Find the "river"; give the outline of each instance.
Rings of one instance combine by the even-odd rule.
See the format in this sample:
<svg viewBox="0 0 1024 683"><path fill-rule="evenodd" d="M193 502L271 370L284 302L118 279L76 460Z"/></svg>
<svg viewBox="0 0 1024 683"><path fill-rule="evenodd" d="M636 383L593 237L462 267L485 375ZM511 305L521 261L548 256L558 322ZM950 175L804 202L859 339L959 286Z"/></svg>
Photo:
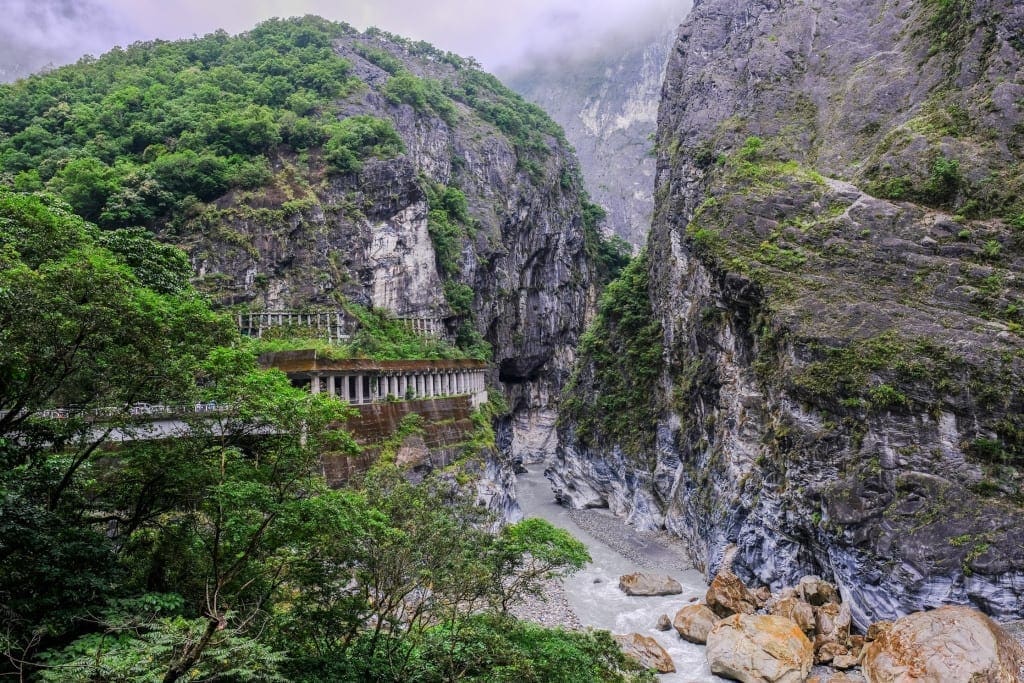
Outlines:
<svg viewBox="0 0 1024 683"><path fill-rule="evenodd" d="M701 683L725 680L711 674L706 661L703 647L683 641L675 631L661 632L654 628L660 614L667 614L671 620L679 608L704 595L707 587L700 572L685 568L681 553L669 545L636 531L606 511L571 511L555 503L549 483L543 476L544 464L532 464L528 472L517 477L517 494L524 516L542 518L567 531L586 544L593 561L582 570L564 580L566 598L583 625L622 634L634 632L654 637L672 657L678 672L659 676L659 681L666 683ZM682 595L663 597L630 597L617 588L619 576L638 571L648 571L672 576L684 586ZM585 525L595 533L588 532L577 520L586 520Z"/></svg>

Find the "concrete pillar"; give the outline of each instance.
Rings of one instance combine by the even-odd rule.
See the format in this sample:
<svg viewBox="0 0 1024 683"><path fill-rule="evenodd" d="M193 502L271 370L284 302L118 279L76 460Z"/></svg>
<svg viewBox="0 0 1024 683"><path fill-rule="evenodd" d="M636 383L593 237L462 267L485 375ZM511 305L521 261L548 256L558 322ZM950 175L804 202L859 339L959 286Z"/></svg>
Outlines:
<svg viewBox="0 0 1024 683"><path fill-rule="evenodd" d="M424 387L423 376L417 373L414 377L414 389L415 397L418 398L422 397Z"/></svg>
<svg viewBox="0 0 1024 683"><path fill-rule="evenodd" d="M320 382L320 376L317 372L311 375L310 390L311 394L315 395L319 394L321 389Z"/></svg>
<svg viewBox="0 0 1024 683"><path fill-rule="evenodd" d="M445 374L446 389L445 394L451 395L456 393L454 388L453 375L452 371L447 371Z"/></svg>
<svg viewBox="0 0 1024 683"><path fill-rule="evenodd" d="M437 396L441 394L440 387L440 375L437 373L431 373L432 386L433 390L433 396Z"/></svg>
<svg viewBox="0 0 1024 683"><path fill-rule="evenodd" d="M403 375L399 375L396 379L398 390L398 398L404 399L407 392L408 386L408 380L407 376Z"/></svg>
<svg viewBox="0 0 1024 683"><path fill-rule="evenodd" d="M333 375L327 375L327 386L328 394L332 397L336 397L336 377Z"/></svg>
<svg viewBox="0 0 1024 683"><path fill-rule="evenodd" d="M357 404L361 404L363 400L363 386L362 375L356 375L354 379L355 379L355 389L354 402Z"/></svg>

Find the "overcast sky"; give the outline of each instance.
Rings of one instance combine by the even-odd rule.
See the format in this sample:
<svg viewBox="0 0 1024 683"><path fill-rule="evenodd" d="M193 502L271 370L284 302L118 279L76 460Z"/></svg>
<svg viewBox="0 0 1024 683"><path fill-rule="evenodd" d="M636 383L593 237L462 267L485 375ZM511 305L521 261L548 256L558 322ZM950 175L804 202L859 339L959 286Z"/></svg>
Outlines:
<svg viewBox="0 0 1024 683"><path fill-rule="evenodd" d="M662 29L681 18L691 0L0 0L0 71L10 74L75 60L85 53L97 56L115 45L156 38L171 39L205 34L222 27L231 33L241 32L266 18L314 14L348 22L361 29L374 26L411 38L427 40L444 49L476 58L490 71L504 71L535 56L556 50L587 51L611 39L610 35Z"/></svg>

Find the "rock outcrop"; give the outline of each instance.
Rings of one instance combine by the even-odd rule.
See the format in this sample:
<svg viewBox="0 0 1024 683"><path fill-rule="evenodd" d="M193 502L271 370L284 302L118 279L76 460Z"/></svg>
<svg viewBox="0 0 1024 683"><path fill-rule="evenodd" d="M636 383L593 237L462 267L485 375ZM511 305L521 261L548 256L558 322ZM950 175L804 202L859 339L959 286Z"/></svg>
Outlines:
<svg viewBox="0 0 1024 683"><path fill-rule="evenodd" d="M683 590L681 584L675 579L669 576L639 572L619 577L619 588L628 595L635 596L664 596L681 594Z"/></svg>
<svg viewBox="0 0 1024 683"><path fill-rule="evenodd" d="M657 330L600 314L594 334L620 353L602 356L596 342L578 367L552 480L562 499L575 505L606 506L643 528L667 528L689 542L695 563L713 577L727 545L740 547L732 569L746 581L781 588L810 573L835 582L857 626L943 604L971 604L998 618L1024 617L1024 317L1024 250L1019 239L1024 85L1024 5L1006 0L943 3L842 0L802 3L703 0L684 23L670 59L659 117L656 213L646 253L646 296ZM632 383L626 402L613 369L630 367L631 353L658 366ZM615 419L633 432L585 417L604 405L624 406Z"/></svg>
<svg viewBox="0 0 1024 683"><path fill-rule="evenodd" d="M613 637L625 655L637 661L645 668L653 669L661 673L671 673L676 671L674 663L670 656L660 644L653 638L635 633L622 635L617 635Z"/></svg>
<svg viewBox="0 0 1024 683"><path fill-rule="evenodd" d="M986 681L992 683L1013 683L1024 680L1024 648L990 619L975 610L963 607L943 607L932 611L914 613L900 619L877 635L864 651L863 670L869 683L883 683L925 681Z"/></svg>
<svg viewBox="0 0 1024 683"><path fill-rule="evenodd" d="M705 644L709 633L720 618L709 608L704 604L686 605L676 613L672 625L683 639L696 644Z"/></svg>
<svg viewBox="0 0 1024 683"><path fill-rule="evenodd" d="M813 650L810 642L795 623L785 618L774 616L736 614L717 623L708 635L706 655L712 672L745 683L803 683L810 672L813 662Z"/></svg>
<svg viewBox="0 0 1024 683"><path fill-rule="evenodd" d="M301 154L284 144L268 152L271 179L256 192L231 191L162 226L163 235L190 251L201 287L219 304L271 309L337 308L341 300L388 310L398 316L434 318L449 338L464 342L479 336L492 346L493 384L504 389L512 412L497 433L505 450L525 459L541 459L555 451L554 421L557 399L574 358L574 349L593 298L591 261L596 230L583 225L585 195L577 162L558 125L467 60L378 32L361 33L342 27L333 47L356 81L322 116L326 119L371 116L387 122L399 136L405 152L388 159L366 158L357 170L339 173L326 164L326 153L317 146Z"/></svg>

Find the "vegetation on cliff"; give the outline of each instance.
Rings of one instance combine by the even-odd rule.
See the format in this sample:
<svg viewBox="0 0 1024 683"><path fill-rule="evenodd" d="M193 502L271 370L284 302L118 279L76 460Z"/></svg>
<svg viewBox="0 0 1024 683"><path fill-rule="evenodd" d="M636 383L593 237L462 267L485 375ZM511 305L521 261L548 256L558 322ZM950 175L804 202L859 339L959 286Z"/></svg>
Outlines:
<svg viewBox="0 0 1024 683"><path fill-rule="evenodd" d="M610 444L621 446L631 456L645 458L653 443L653 431L648 427L656 421L659 412L658 383L662 368L661 356L662 328L652 312L648 295L648 260L646 250L642 252L622 270L618 278L610 283L602 294L594 321L581 339L580 356L583 362L578 364L567 387L559 418L562 424L572 424L580 443L594 446L599 438Z"/></svg>
<svg viewBox="0 0 1024 683"><path fill-rule="evenodd" d="M345 431L330 427L347 416L346 404L292 387L283 372L260 370L226 318L215 314L188 283L188 263L183 254L134 230L103 232L50 195L0 192L0 553L1 672L28 680L64 681L193 680L494 680L495 671L507 680L626 681L643 677L605 634L543 629L516 621L504 612L517 596L537 590L546 576L576 569L588 559L583 545L537 519L489 533L493 520L447 476L434 477L415 487L395 468L383 464L355 487L329 491L319 470L321 452L354 453L357 447ZM186 417L188 438L154 438L149 420L134 417L131 407L144 400L220 408ZM493 439L488 424L480 424L480 439ZM71 405L69 413L45 413L46 408Z"/></svg>

